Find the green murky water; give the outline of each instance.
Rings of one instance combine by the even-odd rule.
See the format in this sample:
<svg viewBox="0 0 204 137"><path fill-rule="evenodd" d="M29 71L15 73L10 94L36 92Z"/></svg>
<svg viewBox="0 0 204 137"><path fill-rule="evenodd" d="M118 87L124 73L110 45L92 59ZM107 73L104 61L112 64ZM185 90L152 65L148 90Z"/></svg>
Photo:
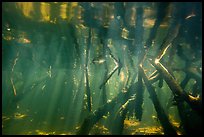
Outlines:
<svg viewBox="0 0 204 137"><path fill-rule="evenodd" d="M133 3L123 2L97 2L22 2L2 2L2 135L74 135L78 134L103 135L121 134L126 135L198 134L202 133L201 111L202 93L202 32L201 3L197 2L172 3L138 2Z"/></svg>

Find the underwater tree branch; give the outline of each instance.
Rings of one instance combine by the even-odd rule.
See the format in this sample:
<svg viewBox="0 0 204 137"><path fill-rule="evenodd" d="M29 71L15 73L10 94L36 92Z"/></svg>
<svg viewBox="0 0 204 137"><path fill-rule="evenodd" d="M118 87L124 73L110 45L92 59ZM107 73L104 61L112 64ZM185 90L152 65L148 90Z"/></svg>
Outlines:
<svg viewBox="0 0 204 137"><path fill-rule="evenodd" d="M202 102L201 98L197 98L187 94L176 81L173 77L163 65L159 62L154 62L151 60L149 60L152 65L157 69L162 76L173 93L174 94L178 95L179 96L189 104L192 109L199 113L201 112L202 106Z"/></svg>
<svg viewBox="0 0 204 137"><path fill-rule="evenodd" d="M13 75L15 66L19 58L19 50L16 55L16 59L15 57L13 65L11 72L11 76L10 80L12 85L14 96L16 96L17 92L16 94L16 90L13 80Z"/></svg>
<svg viewBox="0 0 204 137"><path fill-rule="evenodd" d="M114 62L116 65L113 69L108 75L107 77L100 86L99 88L102 89L102 88L112 76L118 69L118 76L122 67L122 65L119 59L117 60L114 56L109 48L107 46L107 48L109 52L109 54L114 61Z"/></svg>
<svg viewBox="0 0 204 137"><path fill-rule="evenodd" d="M10 78L11 83L12 85L14 96L16 96L17 95L15 86L12 78Z"/></svg>
<svg viewBox="0 0 204 137"><path fill-rule="evenodd" d="M158 73L157 75L147 80L151 81L149 82L153 84L154 83L158 81L159 79L160 81L160 77Z"/></svg>
<svg viewBox="0 0 204 137"><path fill-rule="evenodd" d="M190 79L189 75L187 73L185 77L183 80L180 85L182 89L185 89L185 87Z"/></svg>
<svg viewBox="0 0 204 137"><path fill-rule="evenodd" d="M90 28L89 32L88 43L86 53L86 57L85 68L85 72L86 86L87 101L88 106L88 110L91 111L91 96L89 83L88 74L88 65L89 55L91 42L91 38L92 34L91 36L92 29Z"/></svg>
<svg viewBox="0 0 204 137"><path fill-rule="evenodd" d="M102 89L102 88L107 82L116 71L117 71L118 67L119 66L115 66L111 72L109 73L107 77L100 86L99 88Z"/></svg>
<svg viewBox="0 0 204 137"><path fill-rule="evenodd" d="M198 68L192 67L186 67L188 68L184 67L186 68L172 68L173 71L181 71L185 72L188 77L187 76L186 80L184 78L183 83L184 81L185 80L186 82L187 78L190 79L192 78L196 80L197 81L199 86L202 87L202 83L201 85L202 81L202 77L198 70L196 69Z"/></svg>
<svg viewBox="0 0 204 137"><path fill-rule="evenodd" d="M107 87L103 86L102 91L102 104L105 104L107 101L106 88ZM105 73L104 74L103 81L105 81L107 79L108 75L108 65L106 61L104 63ZM103 55L105 58L106 55L107 47L102 41L103 49Z"/></svg>
<svg viewBox="0 0 204 137"><path fill-rule="evenodd" d="M158 60L160 60L165 54L167 50L171 45L171 44L173 41L177 36L179 32L181 24L179 23L175 24L171 24L173 25L171 26L168 33L161 46L160 47L159 53L157 57Z"/></svg>

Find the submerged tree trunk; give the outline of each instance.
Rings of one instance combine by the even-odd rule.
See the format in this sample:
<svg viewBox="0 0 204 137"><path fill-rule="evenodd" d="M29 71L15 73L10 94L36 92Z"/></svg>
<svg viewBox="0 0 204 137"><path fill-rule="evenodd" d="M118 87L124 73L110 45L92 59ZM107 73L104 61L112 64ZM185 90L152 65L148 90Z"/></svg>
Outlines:
<svg viewBox="0 0 204 137"><path fill-rule="evenodd" d="M86 118L85 119L80 128L78 132L76 133L79 135L87 135L91 129L94 125L95 124L105 115L110 111L111 111L116 104L124 104L133 94L134 96L134 91L138 89L137 88L138 83L136 83L132 84L129 88L128 91L124 93L125 92L121 92L113 99L111 100L113 101L108 102L102 106L100 107L95 111L90 113L88 117Z"/></svg>
<svg viewBox="0 0 204 137"><path fill-rule="evenodd" d="M82 124L78 132L77 131L77 135L87 135L91 129L94 125L95 124L102 118L102 116L106 115L108 111L110 111L114 106L116 102L116 98L114 99L110 102L107 103L100 107L95 111L89 114Z"/></svg>
<svg viewBox="0 0 204 137"><path fill-rule="evenodd" d="M138 73L138 86L136 95L135 104L135 115L138 120L141 121L143 112L142 103L143 105L144 91L144 87L143 85L141 72L139 71L141 71L139 68Z"/></svg>
<svg viewBox="0 0 204 137"><path fill-rule="evenodd" d="M167 135L177 135L176 131L175 130L169 121L168 117L165 113L163 108L162 108L160 103L158 99L155 91L153 87L149 81L143 69L140 66L141 72L141 74L142 76L148 91L150 95L150 99L151 98L153 103L158 116L160 122L164 130L164 133Z"/></svg>
<svg viewBox="0 0 204 137"><path fill-rule="evenodd" d="M126 105L124 109L123 107L123 110L120 111L119 109L119 111L116 115L114 119L113 118L114 122L114 126L113 124L111 131L113 135L122 135L124 126L124 121L126 117L126 115L128 111L128 108ZM130 103L128 101L128 104L127 105Z"/></svg>
<svg viewBox="0 0 204 137"><path fill-rule="evenodd" d="M140 8L137 8L136 22L135 37L136 44L138 55L137 53L138 57L137 56L138 60L138 65L137 63L138 71L138 84L136 96L135 103L135 115L137 119L139 119L140 122L141 120L143 111L142 107L143 101L143 96L144 92L142 91L144 91L141 73L139 68L139 64L143 61L145 57L145 53L143 43L142 44L143 40L144 29L143 26L143 17L144 11L142 7L138 7Z"/></svg>
<svg viewBox="0 0 204 137"><path fill-rule="evenodd" d="M156 34L159 27L162 22L167 14L169 3L165 2L167 3L159 2L161 3L158 3L157 13L157 17L154 25L150 31L150 34L148 39L147 40L146 44L147 48L151 47L153 41L157 35Z"/></svg>

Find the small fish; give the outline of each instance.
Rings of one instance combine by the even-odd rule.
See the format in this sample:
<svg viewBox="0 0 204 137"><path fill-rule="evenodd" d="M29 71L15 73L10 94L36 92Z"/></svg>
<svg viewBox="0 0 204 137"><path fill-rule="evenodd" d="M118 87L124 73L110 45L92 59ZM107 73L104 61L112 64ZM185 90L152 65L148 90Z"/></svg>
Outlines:
<svg viewBox="0 0 204 137"><path fill-rule="evenodd" d="M21 38L17 39L18 44L19 43L26 44L32 43L31 42L29 39L25 38Z"/></svg>
<svg viewBox="0 0 204 137"><path fill-rule="evenodd" d="M104 119L107 119L107 116L103 116Z"/></svg>
<svg viewBox="0 0 204 137"><path fill-rule="evenodd" d="M78 126L74 129L79 129L80 127L81 126Z"/></svg>
<svg viewBox="0 0 204 137"><path fill-rule="evenodd" d="M64 120L65 118L64 117L60 117L60 120Z"/></svg>
<svg viewBox="0 0 204 137"><path fill-rule="evenodd" d="M11 117L3 116L2 115L2 120L5 121L9 120L10 118Z"/></svg>
<svg viewBox="0 0 204 137"><path fill-rule="evenodd" d="M197 16L193 13L189 15L184 19L188 19L194 17L195 16Z"/></svg>
<svg viewBox="0 0 204 137"><path fill-rule="evenodd" d="M43 85L42 89L43 91L46 85Z"/></svg>
<svg viewBox="0 0 204 137"><path fill-rule="evenodd" d="M17 113L15 113L14 116L15 119L22 119L28 115Z"/></svg>
<svg viewBox="0 0 204 137"><path fill-rule="evenodd" d="M51 79L52 75L52 67L50 65L49 68L47 72L48 75Z"/></svg>
<svg viewBox="0 0 204 137"><path fill-rule="evenodd" d="M103 64L106 60L101 56L97 57L95 57L92 61L93 64Z"/></svg>
<svg viewBox="0 0 204 137"><path fill-rule="evenodd" d="M153 115L152 118L153 119L157 121L159 120L158 117Z"/></svg>

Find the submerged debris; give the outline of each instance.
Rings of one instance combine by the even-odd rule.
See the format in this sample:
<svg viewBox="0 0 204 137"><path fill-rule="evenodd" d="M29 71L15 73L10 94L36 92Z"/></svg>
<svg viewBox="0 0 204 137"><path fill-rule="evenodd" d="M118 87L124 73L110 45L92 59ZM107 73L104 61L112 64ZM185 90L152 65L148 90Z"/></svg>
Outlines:
<svg viewBox="0 0 204 137"><path fill-rule="evenodd" d="M97 123L96 125L95 123L95 125L91 131L90 131L89 135L109 135L110 133L108 129L103 125Z"/></svg>
<svg viewBox="0 0 204 137"><path fill-rule="evenodd" d="M163 135L164 134L162 130L162 127L157 127L154 126L150 127L141 128L135 129L137 130L133 133L131 134L133 135Z"/></svg>

